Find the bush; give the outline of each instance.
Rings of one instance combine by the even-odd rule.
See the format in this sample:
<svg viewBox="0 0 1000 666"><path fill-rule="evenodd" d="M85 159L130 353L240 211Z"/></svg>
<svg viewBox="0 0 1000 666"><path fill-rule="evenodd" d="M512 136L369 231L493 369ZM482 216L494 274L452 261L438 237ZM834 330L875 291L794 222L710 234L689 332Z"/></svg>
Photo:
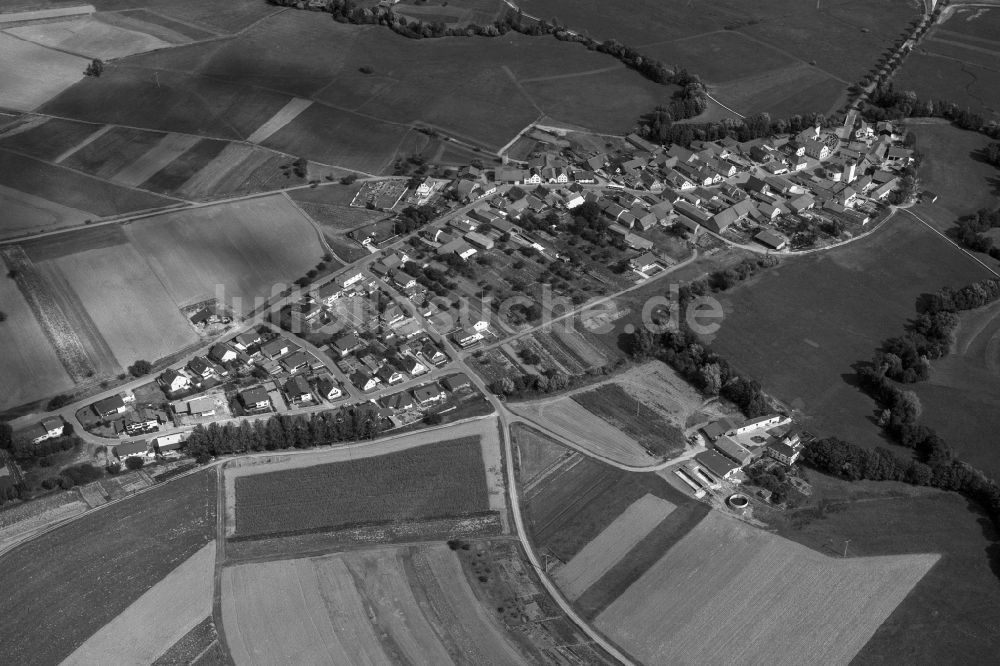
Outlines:
<svg viewBox="0 0 1000 666"><path fill-rule="evenodd" d="M117 462L114 462L106 467L106 471L110 474L114 475L120 473L121 469L121 465Z"/></svg>
<svg viewBox="0 0 1000 666"><path fill-rule="evenodd" d="M103 475L101 469L88 463L81 463L79 464L70 466L62 470L61 476L68 479L77 485L82 485L100 479Z"/></svg>
<svg viewBox="0 0 1000 666"><path fill-rule="evenodd" d="M133 365L129 366L128 371L134 377L138 378L150 373L153 367L151 363L145 360L137 360Z"/></svg>
<svg viewBox="0 0 1000 666"><path fill-rule="evenodd" d="M47 411L53 411L59 409L71 403L72 401L72 396L63 394L59 394L50 399L47 405Z"/></svg>
<svg viewBox="0 0 1000 666"><path fill-rule="evenodd" d="M136 456L130 456L125 459L125 466L127 469L135 471L141 469L144 465L145 462L143 458Z"/></svg>

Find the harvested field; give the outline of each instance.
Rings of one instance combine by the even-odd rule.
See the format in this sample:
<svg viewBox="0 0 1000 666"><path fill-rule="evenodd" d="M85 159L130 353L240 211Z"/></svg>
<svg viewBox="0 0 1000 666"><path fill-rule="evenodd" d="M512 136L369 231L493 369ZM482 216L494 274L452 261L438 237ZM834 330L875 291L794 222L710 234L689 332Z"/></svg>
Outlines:
<svg viewBox="0 0 1000 666"><path fill-rule="evenodd" d="M133 161L125 165L110 178L112 180L126 186L133 187L140 185L196 144L199 140L197 136L174 134L168 134L160 138L156 144Z"/></svg>
<svg viewBox="0 0 1000 666"><path fill-rule="evenodd" d="M336 530L369 524L374 525L449 517L474 516L491 510L483 458L478 438L466 437L388 455L298 469L237 477L235 483L236 537L254 537Z"/></svg>
<svg viewBox="0 0 1000 666"><path fill-rule="evenodd" d="M6 409L69 390L74 383L52 345L47 341L45 332L38 322L31 307L22 294L15 280L4 278L0 281L0 302L7 318L0 326L5 344L4 354L0 354L0 376L2 383L0 410Z"/></svg>
<svg viewBox="0 0 1000 666"><path fill-rule="evenodd" d="M621 463L638 466L652 465L654 460L638 441L589 411L569 397L563 397L535 402L511 403L509 407L514 413L534 422L544 424L544 429L552 432L568 440L577 446L590 452Z"/></svg>
<svg viewBox="0 0 1000 666"><path fill-rule="evenodd" d="M152 663L212 612L215 541L203 547L167 575L116 617L89 638L62 663L68 666L107 663L127 664Z"/></svg>
<svg viewBox="0 0 1000 666"><path fill-rule="evenodd" d="M83 517L16 548L0 558L0 582L6 591L0 604L0 649L13 664L58 664L106 624L114 619L158 582L211 541L215 536L216 476L211 469L161 485L142 494Z"/></svg>
<svg viewBox="0 0 1000 666"><path fill-rule="evenodd" d="M573 394L572 399L613 426L634 437L642 447L660 457L666 458L683 451L685 445L684 430L669 422L657 411L644 404L615 383L609 383L589 391Z"/></svg>
<svg viewBox="0 0 1000 666"><path fill-rule="evenodd" d="M11 28L3 31L19 38L39 45L89 58L108 60L115 59L157 49L168 48L174 45L152 35L118 26L111 25L94 17L88 17L63 21L32 24Z"/></svg>
<svg viewBox="0 0 1000 666"><path fill-rule="evenodd" d="M145 192L134 190L24 156L0 150L0 184L55 203L68 208L91 212L93 217L102 217L162 207L177 203L176 201Z"/></svg>
<svg viewBox="0 0 1000 666"><path fill-rule="evenodd" d="M308 559L238 565L223 570L222 587L223 618L230 650L236 663L248 663L253 660L314 662L328 659L335 663L385 663L402 659L415 663L523 664L523 659L503 635L503 629L482 609L469 587L455 554L442 544L417 548L392 549Z"/></svg>
<svg viewBox="0 0 1000 666"><path fill-rule="evenodd" d="M55 118L41 118L42 122L35 124L29 129L0 137L0 147L16 152L23 153L47 161L55 161L58 156L92 134L99 127L89 124Z"/></svg>
<svg viewBox="0 0 1000 666"><path fill-rule="evenodd" d="M6 63L0 75L0 108L22 111L31 111L82 78L84 70L89 63L83 58L43 47L0 32L0 61Z"/></svg>
<svg viewBox="0 0 1000 666"><path fill-rule="evenodd" d="M935 554L836 559L820 554L717 512L712 512L613 603L597 617L596 626L643 663L755 663L800 664L804 653L823 664L848 664L903 599L940 558Z"/></svg>
<svg viewBox="0 0 1000 666"><path fill-rule="evenodd" d="M169 213L129 224L126 228L127 237L146 259L174 302L183 307L220 296L226 304L238 298L247 312L258 299L269 298L312 268L321 260L322 252L315 230L309 221L282 195L266 197Z"/></svg>
<svg viewBox="0 0 1000 666"><path fill-rule="evenodd" d="M648 493L633 503L565 565L554 572L553 578L567 598L574 601L614 566L676 508L674 504Z"/></svg>
<svg viewBox="0 0 1000 666"><path fill-rule="evenodd" d="M85 251L56 260L52 268L61 273L93 320L121 367L125 368L140 359L155 361L198 341L198 336L151 269L145 258L130 244Z"/></svg>

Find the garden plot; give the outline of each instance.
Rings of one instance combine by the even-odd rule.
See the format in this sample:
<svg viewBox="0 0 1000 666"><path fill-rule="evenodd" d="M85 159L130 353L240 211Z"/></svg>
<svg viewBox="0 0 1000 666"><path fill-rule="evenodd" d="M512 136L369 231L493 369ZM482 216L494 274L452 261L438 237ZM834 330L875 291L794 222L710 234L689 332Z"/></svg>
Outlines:
<svg viewBox="0 0 1000 666"><path fill-rule="evenodd" d="M20 111L31 111L82 78L89 63L86 59L33 44L10 35L0 33L0 62L5 63L0 73L0 107Z"/></svg>
<svg viewBox="0 0 1000 666"><path fill-rule="evenodd" d="M713 511L597 617L596 627L643 663L744 663L801 664L805 654L810 662L847 665L939 558L935 553L842 559L831 558Z"/></svg>
<svg viewBox="0 0 1000 666"><path fill-rule="evenodd" d="M633 503L564 566L555 571L553 577L564 594L571 600L575 600L614 566L676 508L672 503L648 493Z"/></svg>

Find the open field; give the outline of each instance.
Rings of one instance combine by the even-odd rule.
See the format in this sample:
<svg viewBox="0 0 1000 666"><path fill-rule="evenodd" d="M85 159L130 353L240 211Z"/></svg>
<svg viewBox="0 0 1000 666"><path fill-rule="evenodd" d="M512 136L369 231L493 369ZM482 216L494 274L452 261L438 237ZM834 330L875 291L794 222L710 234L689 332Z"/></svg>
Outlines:
<svg viewBox="0 0 1000 666"><path fill-rule="evenodd" d="M782 118L797 114L805 115L814 112L827 113L843 91L844 83L800 61L789 66L752 75L711 86L712 93L721 102L745 115L767 112L774 118Z"/></svg>
<svg viewBox="0 0 1000 666"><path fill-rule="evenodd" d="M766 390L806 416L805 425L819 435L835 435L862 445L885 444L872 418L876 405L854 385L852 365L869 359L884 338L900 334L906 321L913 318L918 297L947 285L956 286L989 276L984 268L907 215L899 214L863 243L857 243L819 255L790 259L748 284L717 296L725 309L725 319L712 345L740 370L759 380ZM817 298L822 298L822 308L816 308Z"/></svg>
<svg viewBox="0 0 1000 666"><path fill-rule="evenodd" d="M39 324L15 281L4 277L0 282L0 302L7 317L0 325L5 343L4 353L0 355L0 376L3 382L0 409L5 409L68 390L73 386L73 382Z"/></svg>
<svg viewBox="0 0 1000 666"><path fill-rule="evenodd" d="M238 477L235 483L235 504L236 534L239 538L300 533L379 524L476 515L490 510L482 452L477 438L466 437L389 455L299 469Z"/></svg>
<svg viewBox="0 0 1000 666"><path fill-rule="evenodd" d="M684 430L669 422L657 411L647 406L616 383L609 383L592 390L573 394L572 399L586 409L634 438L645 449L665 458L679 453L685 448Z"/></svg>
<svg viewBox="0 0 1000 666"><path fill-rule="evenodd" d="M182 307L222 295L227 303L237 297L244 307L249 310L256 298L272 297L276 285L287 286L321 261L322 253L315 228L283 195L266 197L169 213L129 224L126 228L126 236L145 258L175 303Z"/></svg>
<svg viewBox="0 0 1000 666"><path fill-rule="evenodd" d="M11 35L0 33L0 59L6 64L0 76L0 108L22 111L31 111L82 78L89 61L83 58L53 50L19 39Z"/></svg>
<svg viewBox="0 0 1000 666"><path fill-rule="evenodd" d="M137 187L155 174L197 143L199 138L191 135L168 134L161 137L157 143L133 161L127 164L112 176L112 180L126 186Z"/></svg>
<svg viewBox="0 0 1000 666"><path fill-rule="evenodd" d="M0 138L0 147L16 152L20 152L47 161L52 161L65 151L73 147L96 131L100 127L90 124L55 118L39 118L37 123L32 122L30 128L23 131L13 132Z"/></svg>
<svg viewBox="0 0 1000 666"><path fill-rule="evenodd" d="M740 33L729 31L721 31L655 45L642 50L649 55L663 62L682 67L713 84L736 80L762 72L781 68L793 64L797 60L789 55Z"/></svg>
<svg viewBox="0 0 1000 666"><path fill-rule="evenodd" d="M710 513L597 618L596 626L644 663L760 663L799 664L805 654L823 664L848 664L891 613L939 559L936 553L835 560L717 512Z"/></svg>
<svg viewBox="0 0 1000 666"><path fill-rule="evenodd" d="M571 600L575 600L604 575L676 508L673 504L653 495L648 494L633 503L609 525L591 541L564 566L555 571L553 577L563 593Z"/></svg>
<svg viewBox="0 0 1000 666"><path fill-rule="evenodd" d="M120 614L89 638L65 660L63 664L84 666L96 663L152 663L212 612L215 542L212 541L170 572Z"/></svg>
<svg viewBox="0 0 1000 666"><path fill-rule="evenodd" d="M180 190L198 173L205 168L229 146L235 144L209 139L196 139L190 147L179 154L169 162L164 162L154 174L139 184L145 189L176 196L181 194Z"/></svg>
<svg viewBox="0 0 1000 666"><path fill-rule="evenodd" d="M543 423L546 429L573 442L581 448L622 463L639 466L652 464L655 460L636 439L623 432L599 416L592 413L568 396L534 402L512 403L509 407L514 413L536 422Z"/></svg>
<svg viewBox="0 0 1000 666"><path fill-rule="evenodd" d="M5 212L0 222L0 238L14 237L30 233L34 233L82 224L93 217L92 213L68 207L0 184L0 207Z"/></svg>
<svg viewBox="0 0 1000 666"><path fill-rule="evenodd" d="M51 262L51 270L60 272L96 325L98 330L113 352L120 366L124 368L141 359L152 361L165 357L197 341L198 336L151 269L145 258L130 243L121 246L84 251Z"/></svg>
<svg viewBox="0 0 1000 666"><path fill-rule="evenodd" d="M75 54L87 58L110 60L162 48L169 48L172 44L152 35L118 26L111 25L93 17L86 17L64 21L25 25L8 29L4 32L26 41L50 48Z"/></svg>
<svg viewBox="0 0 1000 666"><path fill-rule="evenodd" d="M532 490L533 486L543 480L546 474L555 470L558 463L573 454L572 450L557 443L534 430L520 426L515 426L512 432L516 432L517 445L515 447L515 468L517 472L520 486L523 493L528 493Z"/></svg>
<svg viewBox="0 0 1000 666"><path fill-rule="evenodd" d="M8 187L55 203L67 208L91 212L93 218L163 207L176 203L176 201L152 194L131 189L24 156L0 150L0 185Z"/></svg>
<svg viewBox="0 0 1000 666"><path fill-rule="evenodd" d="M229 648L236 663L287 661L310 663L328 659L335 663L386 663L402 659L412 663L487 663L516 664L525 662L505 637L501 626L490 617L476 599L463 574L457 556L442 544L417 548L387 549L318 558L238 565L222 571L222 609Z"/></svg>
<svg viewBox="0 0 1000 666"><path fill-rule="evenodd" d="M8 660L21 664L48 664L61 662L98 630L118 616L158 582L211 541L215 536L216 476L212 470L182 478L86 516L23 545L0 558L0 581L6 591L0 603L0 647Z"/></svg>
<svg viewBox="0 0 1000 666"><path fill-rule="evenodd" d="M127 127L111 126L105 133L75 151L61 163L65 166L80 170L103 179L111 179L128 166L152 149L168 135L162 133Z"/></svg>
<svg viewBox="0 0 1000 666"><path fill-rule="evenodd" d="M281 188L297 183L290 181L289 177L282 173L281 166L289 164L287 156L260 147L234 143L227 143L220 153L194 173L180 186L177 192L180 196L198 200L228 195L233 196Z"/></svg>
<svg viewBox="0 0 1000 666"><path fill-rule="evenodd" d="M992 661L1000 631L992 619L1000 615L1000 585L996 572L996 545L998 536L986 517L959 495L892 482L846 482L815 473L808 473L814 492L807 506L767 518L780 535L831 556L841 555L846 539L851 556L874 556L929 552L941 553L941 558L880 627L852 663L863 666L895 662L930 664L949 662L980 663Z"/></svg>

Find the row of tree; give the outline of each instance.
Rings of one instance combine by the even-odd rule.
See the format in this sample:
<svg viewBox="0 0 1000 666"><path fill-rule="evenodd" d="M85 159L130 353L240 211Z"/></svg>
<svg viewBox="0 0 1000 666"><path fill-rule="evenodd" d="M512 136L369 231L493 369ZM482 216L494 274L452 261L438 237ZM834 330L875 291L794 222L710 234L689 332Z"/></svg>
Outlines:
<svg viewBox="0 0 1000 666"><path fill-rule="evenodd" d="M628 67L657 83L678 85L681 89L669 105L674 119L693 117L702 112L707 104L704 87L698 79L683 70L673 71L660 61L642 54L634 49L615 40L599 41L561 26L555 19L548 20L530 19L524 16L522 11L508 12L494 22L484 25L473 24L451 27L442 21L426 22L415 19L408 19L396 13L392 6L358 7L353 0L328 0L324 6L316 8L330 13L336 21L344 23L382 25L407 38L418 39L449 37L498 37L513 31L530 36L550 35L562 41L576 42L589 49L613 56ZM270 0L273 4L303 8L302 0Z"/></svg>
<svg viewBox="0 0 1000 666"><path fill-rule="evenodd" d="M742 142L778 134L795 134L809 127L828 126L828 119L822 114L794 115L788 118L772 120L769 113L763 113L748 117L740 121L729 119L720 122L706 123L675 123L674 121L686 116L675 116L671 106L656 106L653 111L641 117L639 121L638 133L645 138L656 143L665 144L671 143L687 147L695 141L714 141L731 138Z"/></svg>
<svg viewBox="0 0 1000 666"><path fill-rule="evenodd" d="M892 83L888 82L875 88L866 101L861 104L862 116L870 122L889 120L898 120L910 117L938 117L946 119L963 129L980 132L994 139L1000 138L1000 125L993 121L987 122L984 116L949 100L936 100L920 99L914 91L897 91Z"/></svg>
<svg viewBox="0 0 1000 666"><path fill-rule="evenodd" d="M292 448L304 449L337 442L373 439L385 429L375 406L366 404L304 416L277 415L268 419L253 422L243 421L239 425L211 423L207 427L199 425L192 432L184 447L186 452L202 464L215 456Z"/></svg>

